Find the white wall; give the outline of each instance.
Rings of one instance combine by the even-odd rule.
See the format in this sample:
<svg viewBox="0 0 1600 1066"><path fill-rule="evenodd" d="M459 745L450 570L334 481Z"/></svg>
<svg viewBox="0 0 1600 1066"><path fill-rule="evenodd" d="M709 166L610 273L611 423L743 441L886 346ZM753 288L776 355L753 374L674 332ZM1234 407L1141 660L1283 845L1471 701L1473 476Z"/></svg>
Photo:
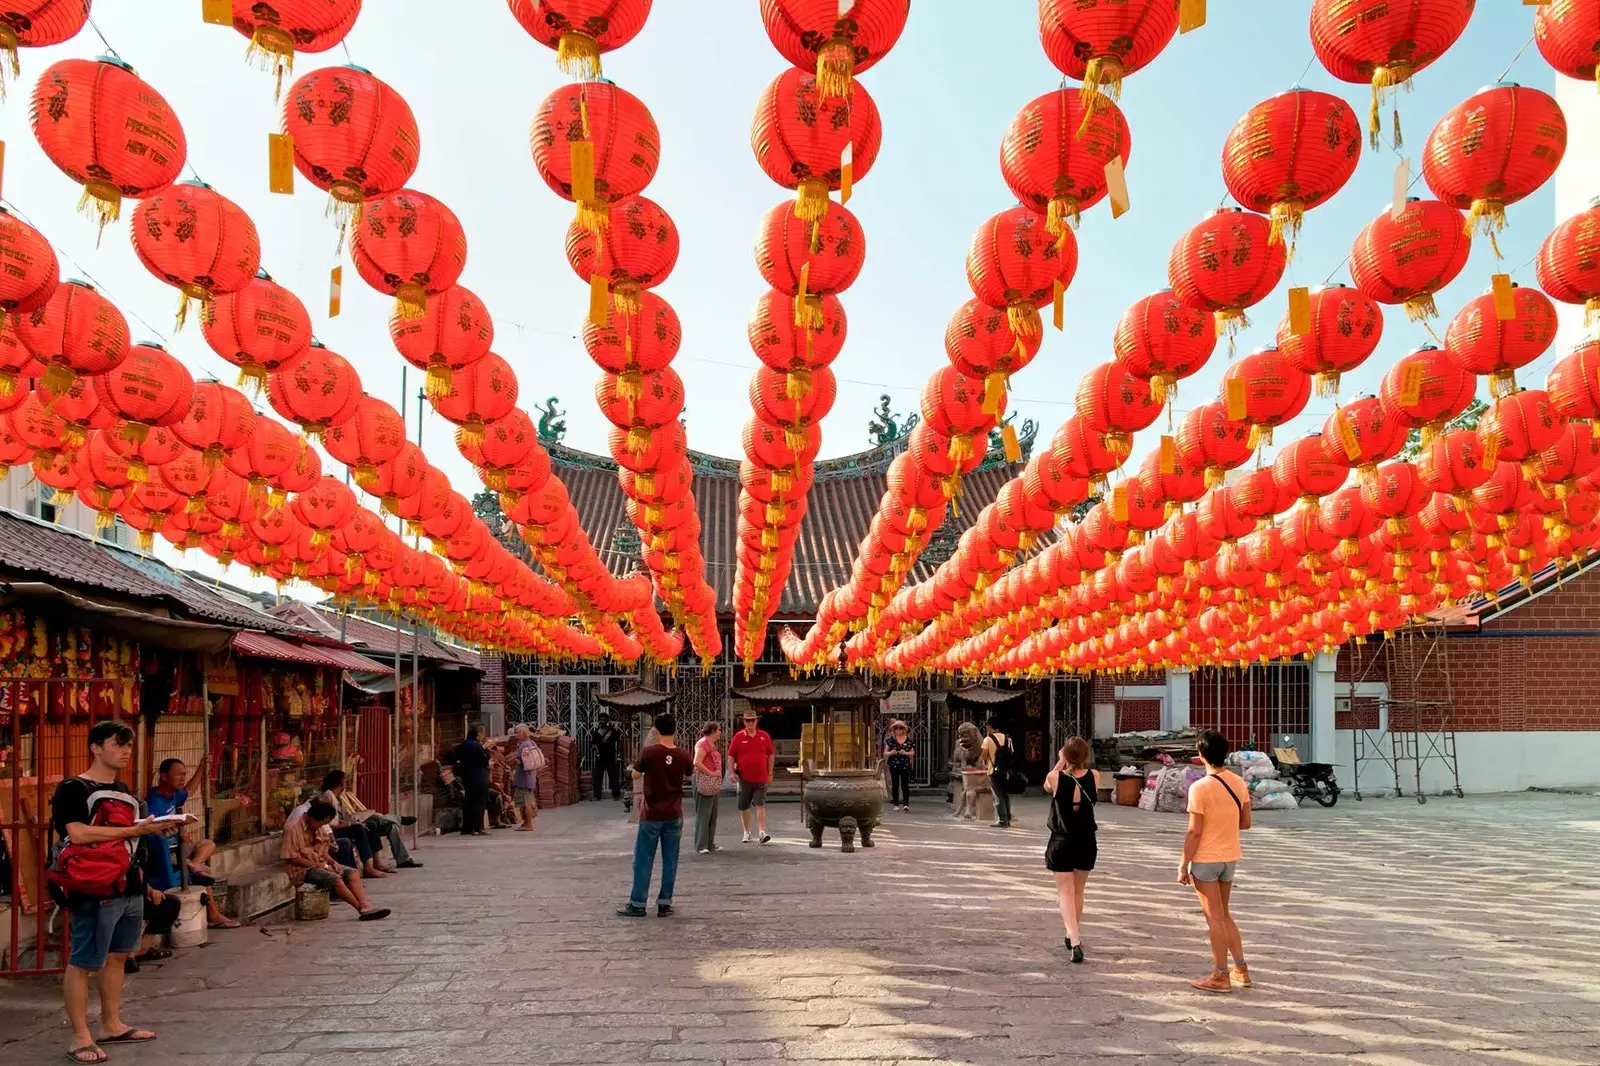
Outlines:
<svg viewBox="0 0 1600 1066"><path fill-rule="evenodd" d="M1460 732L1456 733L1457 759L1462 790L1468 794L1519 791L1531 788L1600 788L1600 731L1567 732ZM1389 765L1370 752L1360 768L1359 787L1364 795L1388 795L1394 791L1394 774ZM1349 793L1358 784L1353 768L1353 737L1349 730L1339 730L1336 739L1336 774L1342 789ZM1423 763L1423 793L1432 796L1452 790L1453 784L1446 762L1430 759ZM1401 765L1401 786L1407 797L1415 793L1415 763L1408 762ZM1386 758L1390 741L1387 733L1372 734ZM1426 737L1422 738L1423 749L1426 753Z"/></svg>

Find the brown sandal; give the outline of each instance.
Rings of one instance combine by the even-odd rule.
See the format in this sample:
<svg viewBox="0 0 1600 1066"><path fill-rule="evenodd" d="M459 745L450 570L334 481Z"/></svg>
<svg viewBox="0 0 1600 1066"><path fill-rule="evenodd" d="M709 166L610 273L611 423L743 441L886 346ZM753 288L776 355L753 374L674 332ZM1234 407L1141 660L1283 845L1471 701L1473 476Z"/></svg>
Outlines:
<svg viewBox="0 0 1600 1066"><path fill-rule="evenodd" d="M108 1061L109 1055L96 1045L91 1043L68 1051L65 1054L69 1061L86 1066L90 1066Z"/></svg>

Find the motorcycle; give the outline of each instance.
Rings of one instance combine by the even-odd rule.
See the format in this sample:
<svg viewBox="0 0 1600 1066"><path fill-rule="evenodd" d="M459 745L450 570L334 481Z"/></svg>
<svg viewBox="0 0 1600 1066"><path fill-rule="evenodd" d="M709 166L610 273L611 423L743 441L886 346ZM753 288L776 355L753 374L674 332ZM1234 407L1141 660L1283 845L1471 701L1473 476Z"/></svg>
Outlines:
<svg viewBox="0 0 1600 1066"><path fill-rule="evenodd" d="M1331 764L1299 762L1297 755L1287 761L1281 755L1273 760L1278 767L1280 779L1288 781L1293 795L1298 801L1310 798L1323 807L1335 806L1341 791L1334 776L1334 768ZM1293 749L1287 749L1288 753L1293 754Z"/></svg>

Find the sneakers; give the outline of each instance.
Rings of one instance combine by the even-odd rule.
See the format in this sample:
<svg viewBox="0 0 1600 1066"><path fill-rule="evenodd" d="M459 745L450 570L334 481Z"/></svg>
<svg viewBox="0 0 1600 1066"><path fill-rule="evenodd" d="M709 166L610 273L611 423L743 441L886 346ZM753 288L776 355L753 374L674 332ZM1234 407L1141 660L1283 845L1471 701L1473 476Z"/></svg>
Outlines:
<svg viewBox="0 0 1600 1066"><path fill-rule="evenodd" d="M658 904L657 911L657 916L663 918L672 916L673 912L673 908L671 904Z"/></svg>
<svg viewBox="0 0 1600 1066"><path fill-rule="evenodd" d="M696 852L701 855L707 855L711 853L709 848L701 848Z"/></svg>
<svg viewBox="0 0 1600 1066"><path fill-rule="evenodd" d="M1242 988L1252 988L1252 983L1247 964L1235 964L1230 968L1229 977L1232 985Z"/></svg>
<svg viewBox="0 0 1600 1066"><path fill-rule="evenodd" d="M760 833L759 840L759 844L767 844L771 839L770 835L763 831Z"/></svg>
<svg viewBox="0 0 1600 1066"><path fill-rule="evenodd" d="M708 850L713 853L718 852L722 850L720 845L711 844Z"/></svg>
<svg viewBox="0 0 1600 1066"><path fill-rule="evenodd" d="M1228 972L1215 970L1205 977L1192 982L1193 987L1202 991L1218 994L1231 993L1233 986Z"/></svg>
<svg viewBox="0 0 1600 1066"><path fill-rule="evenodd" d="M742 839L742 843L747 844L753 842L753 837L749 832L745 832Z"/></svg>
<svg viewBox="0 0 1600 1066"><path fill-rule="evenodd" d="M641 918L647 916L647 911L645 907L633 904L631 902L616 911L617 916L631 918Z"/></svg>

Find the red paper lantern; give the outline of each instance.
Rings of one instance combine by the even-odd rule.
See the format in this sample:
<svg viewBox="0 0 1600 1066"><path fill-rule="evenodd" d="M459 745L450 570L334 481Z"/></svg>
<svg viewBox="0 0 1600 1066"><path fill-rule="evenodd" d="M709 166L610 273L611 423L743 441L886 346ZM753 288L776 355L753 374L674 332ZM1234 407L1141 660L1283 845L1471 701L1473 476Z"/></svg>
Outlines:
<svg viewBox="0 0 1600 1066"><path fill-rule="evenodd" d="M975 298L965 302L952 317L945 332L945 351L953 367L966 377L985 380L986 396L1008 387L1009 376L1026 366L1036 355L1042 343L1042 334L1014 335L1011 331L1006 310L991 307Z"/></svg>
<svg viewBox="0 0 1600 1066"><path fill-rule="evenodd" d="M1466 212L1466 230L1479 229L1494 241L1496 232L1505 227L1504 208L1537 191L1554 173L1567 147L1567 125L1556 99L1538 89L1510 84L1502 84L1480 91L1447 112L1430 133L1422 154L1422 176L1438 199Z"/></svg>
<svg viewBox="0 0 1600 1066"><path fill-rule="evenodd" d="M174 460L189 449L169 427L153 427L141 436L137 430L129 431L128 427L120 425L108 428L106 440L128 461L130 482L143 483L149 481L149 469Z"/></svg>
<svg viewBox="0 0 1600 1066"><path fill-rule="evenodd" d="M518 383L515 373L504 359L492 352L454 373L450 393L443 395L435 395L428 397L436 412L464 430L469 437L482 437L485 427L509 414L515 407L518 395Z"/></svg>
<svg viewBox="0 0 1600 1066"><path fill-rule="evenodd" d="M809 309L804 324L796 324L794 315L789 313L789 300L776 290L770 290L761 297L748 323L747 333L752 349L765 366L786 373L790 398L801 399L810 391L812 373L827 366L840 352L846 336L846 317L840 300L831 295L818 298L814 306L817 318L813 320Z"/></svg>
<svg viewBox="0 0 1600 1066"><path fill-rule="evenodd" d="M257 416L249 400L236 389L213 381L195 384L187 411L183 418L173 425L174 432L184 443L202 453L206 463L213 465L220 464L227 453L245 446L249 441Z"/></svg>
<svg viewBox="0 0 1600 1066"><path fill-rule="evenodd" d="M865 237L858 220L848 209L829 200L820 219L809 222L798 215L796 202L787 199L769 210L763 218L756 240L755 259L763 279L775 290L790 297L831 295L842 292L855 282L864 262Z"/></svg>
<svg viewBox="0 0 1600 1066"><path fill-rule="evenodd" d="M638 311L626 314L614 309L602 325L586 319L583 331L583 342L590 357L603 369L615 374L662 369L671 363L681 345L681 324L671 305L657 294L648 291L640 294Z"/></svg>
<svg viewBox="0 0 1600 1066"><path fill-rule="evenodd" d="M1348 465L1331 456L1329 448L1330 443L1320 434L1313 434L1289 443L1280 450L1271 469L1278 491L1283 497L1298 498L1312 502L1335 491L1342 486L1347 476Z"/></svg>
<svg viewBox="0 0 1600 1066"><path fill-rule="evenodd" d="M1115 158L1126 168L1131 152L1131 135L1125 117L1116 104L1098 94L1087 104L1082 93L1065 86L1032 100L1013 118L1002 140L1000 155L1002 175L1018 200L1035 213L1046 215L1047 233L1059 237L1069 220L1075 227L1081 214L1108 195L1105 167Z"/></svg>
<svg viewBox="0 0 1600 1066"><path fill-rule="evenodd" d="M351 231L350 253L358 273L373 289L396 296L396 311L403 317L417 317L425 313L427 299L454 286L466 262L466 241L461 225L452 210L426 193L405 189L366 202Z"/></svg>
<svg viewBox="0 0 1600 1066"><path fill-rule="evenodd" d="M1377 396L1365 395L1344 405L1329 416L1321 431L1330 460L1359 468L1365 477L1379 462L1394 457L1405 444L1409 426Z"/></svg>
<svg viewBox="0 0 1600 1066"><path fill-rule="evenodd" d="M292 441L293 459L288 468L277 475L274 483L279 492L287 494L303 491L313 485L322 474L320 455L303 437Z"/></svg>
<svg viewBox="0 0 1600 1066"><path fill-rule="evenodd" d="M46 369L39 386L49 393L60 394L69 390L80 375L104 374L122 362L129 353L129 329L121 312L87 283L69 279L58 286L47 303L25 314L12 317L9 322L18 339Z"/></svg>
<svg viewBox="0 0 1600 1066"><path fill-rule="evenodd" d="M1041 42L1048 58L1067 78L1083 81L1085 95L1103 90L1114 99L1120 95L1122 79L1149 64L1167 46L1179 28L1178 4L1165 0L1039 0L1039 29Z"/></svg>
<svg viewBox="0 0 1600 1066"><path fill-rule="evenodd" d="M1485 442L1486 450L1499 461L1527 462L1555 444L1562 431L1562 420L1553 407L1549 395L1544 390L1521 389L1497 400L1479 422L1478 432Z"/></svg>
<svg viewBox="0 0 1600 1066"><path fill-rule="evenodd" d="M351 65L323 68L306 74L294 82L282 108L281 129L293 139L295 167L304 178L330 194L330 210L342 224L358 215L364 201L400 191L415 171L420 150L418 127L409 105L395 90L363 68Z"/></svg>
<svg viewBox="0 0 1600 1066"><path fill-rule="evenodd" d="M640 32L651 10L652 0L508 0L511 12L525 31L537 41L556 51L558 67L571 77L595 78L601 75L600 55L625 45Z"/></svg>
<svg viewBox="0 0 1600 1066"><path fill-rule="evenodd" d="M287 420L301 427L302 431L313 438L320 437L330 428L346 421L353 413L362 396L361 380L350 363L318 342L312 341L304 356L289 367L273 373L268 378L268 398L273 409Z"/></svg>
<svg viewBox="0 0 1600 1066"><path fill-rule="evenodd" d="M1023 207L1014 207L993 216L980 226L969 244L966 265L967 279L975 297L992 308L1006 308L1012 332L1020 336L1040 333L1038 308L1057 300L1071 282L1076 270L1078 254L1076 240L1067 229L1053 239L1037 215Z"/></svg>
<svg viewBox="0 0 1600 1066"><path fill-rule="evenodd" d="M1270 294L1282 277L1286 264L1286 246L1270 239L1271 224L1265 216L1235 208L1221 208L1193 227L1174 246L1168 260L1169 281L1173 294L1188 307L1215 313L1218 327L1231 336L1248 323L1245 310Z"/></svg>
<svg viewBox="0 0 1600 1066"><path fill-rule="evenodd" d="M1595 420L1600 417L1600 341L1591 340L1579 346L1554 365L1547 376L1546 386L1553 409L1563 418Z"/></svg>
<svg viewBox="0 0 1600 1066"><path fill-rule="evenodd" d="M55 251L38 231L0 206L0 259L6 266L0 274L0 312L29 312L45 306L59 286L59 267ZM6 20L0 15L0 53L6 51ZM0 71L5 57L0 54ZM5 317L0 314L0 326ZM11 46L14 55L15 42Z"/></svg>
<svg viewBox="0 0 1600 1066"><path fill-rule="evenodd" d="M250 436L244 446L227 453L223 461L229 470L247 481L251 496L259 499L267 495L270 486L300 460L302 440L279 422L272 419L258 417L253 424ZM278 490L273 505L281 503L285 494Z"/></svg>
<svg viewBox="0 0 1600 1066"><path fill-rule="evenodd" d="M1317 59L1334 77L1349 83L1371 83L1372 95L1369 131L1373 147L1378 146L1380 100L1442 55L1464 32L1477 0L1406 0L1402 4L1386 0L1314 0L1310 18L1310 35ZM1396 145L1401 140L1397 112L1392 126Z"/></svg>
<svg viewBox="0 0 1600 1066"><path fill-rule="evenodd" d="M1457 496L1462 507L1466 506L1466 494L1485 482L1492 472L1492 464L1488 462L1483 438L1474 430L1460 429L1441 434L1417 456L1416 463L1423 483L1434 492Z"/></svg>
<svg viewBox="0 0 1600 1066"><path fill-rule="evenodd" d="M259 392L269 374L291 367L304 356L313 335L309 315L300 300L290 291L277 284L264 272L258 272L254 279L235 292L221 294L201 307L202 332L208 344L222 357L240 368L238 384L242 387L249 383Z"/></svg>
<svg viewBox="0 0 1600 1066"><path fill-rule="evenodd" d="M853 76L871 67L895 44L905 26L911 0L854 0L848 5L841 5L834 0L761 0L761 17L770 40L783 58L801 70L814 72L822 99L852 96Z"/></svg>
<svg viewBox="0 0 1600 1066"><path fill-rule="evenodd" d="M448 481L430 465L418 445L407 441L394 459L376 464L376 474L360 484L364 491L380 499L380 505L389 512L399 514L402 501L416 496L418 510L404 517L421 520L420 508L427 503L431 512L443 507L445 499L451 492ZM426 495L426 500L419 498Z"/></svg>
<svg viewBox="0 0 1600 1066"><path fill-rule="evenodd" d="M25 4L0 15L0 81L7 72L14 76L21 74L17 51L21 47L43 47L64 43L76 35L88 21L90 0L28 0Z"/></svg>
<svg viewBox="0 0 1600 1066"><path fill-rule="evenodd" d="M1229 193L1246 209L1270 215L1269 240L1282 241L1286 230L1291 247L1305 212L1333 197L1353 175L1360 156L1361 130L1355 115L1343 99L1318 91L1294 88L1253 106L1229 131L1222 150L1222 171Z"/></svg>
<svg viewBox="0 0 1600 1066"><path fill-rule="evenodd" d="M1560 73L1575 79L1600 81L1600 69L1596 66L1600 55L1600 9L1594 0L1550 0L1537 9L1534 16L1534 38L1539 51L1549 65Z"/></svg>
<svg viewBox="0 0 1600 1066"><path fill-rule="evenodd" d="M610 224L603 236L574 221L569 227L566 243L567 258L575 273L586 283L595 277L605 278L615 308L625 314L637 314L640 308L640 291L655 287L668 277L677 259L679 248L679 235L670 217L656 202L642 196L631 196L611 203Z"/></svg>
<svg viewBox="0 0 1600 1066"><path fill-rule="evenodd" d="M313 487L298 494L292 504L293 517L312 531L311 545L318 548L328 545L333 539L334 531L343 527L355 516L359 506L353 493L341 480L325 475Z"/></svg>
<svg viewBox="0 0 1600 1066"><path fill-rule="evenodd" d="M1305 408L1311 394L1311 378L1294 368L1277 348L1266 348L1232 362L1224 371L1220 397L1230 416L1246 422L1252 426L1249 441L1252 450L1259 445L1272 443L1272 429L1295 417Z"/></svg>
<svg viewBox="0 0 1600 1066"><path fill-rule="evenodd" d="M348 418L335 426L330 426L323 436L323 446L334 459L351 467L358 482L375 477L377 464L397 457L406 441L406 428L404 419L390 404L364 393Z"/></svg>
<svg viewBox="0 0 1600 1066"><path fill-rule="evenodd" d="M97 217L100 228L119 217L122 197L142 198L177 181L186 159L186 138L177 116L162 96L120 59L104 56L95 60L64 59L47 68L34 86L29 116L35 138L50 160L70 178L85 187L82 205Z"/></svg>
<svg viewBox="0 0 1600 1066"><path fill-rule="evenodd" d="M187 414L195 382L183 364L159 345L152 342L141 342L131 348L129 356L110 371L90 379L100 405L110 413L126 422L125 432L136 437L147 433L154 426L173 426Z"/></svg>
<svg viewBox="0 0 1600 1066"><path fill-rule="evenodd" d="M488 354L494 335L493 319L480 299L464 286L453 285L429 302L422 316L407 316L397 308L389 317L389 331L395 347L408 363L426 372L425 391L431 396L448 394L452 387L452 372L468 367Z"/></svg>
<svg viewBox="0 0 1600 1066"><path fill-rule="evenodd" d="M1179 380L1195 373L1207 362L1216 346L1216 329L1214 316L1187 306L1168 289L1134 301L1119 319L1113 342L1114 356L1136 376L1150 379L1156 401L1163 404Z"/></svg>
<svg viewBox="0 0 1600 1066"><path fill-rule="evenodd" d="M1409 320L1418 321L1438 315L1433 295L1451 282L1466 264L1470 252L1471 232L1463 228L1459 211L1442 201L1408 198L1406 209L1396 218L1387 208L1362 230L1355 241L1350 258L1351 275L1360 292L1383 304L1404 304Z"/></svg>
<svg viewBox="0 0 1600 1066"><path fill-rule="evenodd" d="M670 368L641 375L636 395L617 375L603 374L596 385L596 399L604 416L616 427L632 430L635 426L653 430L675 420L683 409L684 393L681 378Z"/></svg>
<svg viewBox="0 0 1600 1066"><path fill-rule="evenodd" d="M636 97L607 81L574 83L559 88L546 97L535 114L530 137L533 159L541 176L555 193L576 203L578 221L587 228L599 231L607 225L608 205L643 191L655 174L660 154L660 134L648 109ZM574 143L592 145L592 168L584 167L581 154L578 172L573 171Z"/></svg>
<svg viewBox="0 0 1600 1066"><path fill-rule="evenodd" d="M1407 428L1421 428L1424 443L1430 443L1448 420L1464 412L1471 402L1476 386L1475 378L1439 348L1424 346L1400 358L1384 376L1379 395L1385 409Z"/></svg>
<svg viewBox="0 0 1600 1066"><path fill-rule="evenodd" d="M756 417L765 423L787 429L803 430L809 424L821 421L831 408L836 397L836 383L833 373L825 367L811 371L811 387L805 396L797 399L791 397L786 382L787 375L763 366L752 375L749 390L750 401Z"/></svg>
<svg viewBox="0 0 1600 1066"><path fill-rule="evenodd" d="M343 41L361 11L361 0L272 0L269 4L255 0L232 0L233 27L250 40L246 58L254 58L260 67L275 74L275 98L281 95L283 75L292 71L295 53L323 53Z"/></svg>
<svg viewBox="0 0 1600 1066"><path fill-rule="evenodd" d="M856 86L848 97L822 97L815 75L791 68L772 81L759 98L751 132L751 144L757 161L770 178L780 186L797 190L796 214L807 222L824 218L829 191L842 189L848 160L851 182L862 180L872 167L881 143L881 126L877 107L863 87Z"/></svg>
<svg viewBox="0 0 1600 1066"><path fill-rule="evenodd" d="M1600 317L1600 198L1587 209L1560 223L1544 241L1537 258L1536 269L1540 287L1552 298L1561 302L1586 306L1585 326L1593 325Z"/></svg>
<svg viewBox="0 0 1600 1066"><path fill-rule="evenodd" d="M1494 293L1487 292L1466 303L1452 320L1445 335L1445 350L1448 356L1469 373L1490 376L1490 394L1497 397L1516 390L1515 370L1530 363L1544 353L1554 341L1557 329L1556 311L1550 299L1536 288L1513 286L1512 299L1515 317L1504 321L1497 315Z"/></svg>
<svg viewBox="0 0 1600 1066"><path fill-rule="evenodd" d="M1247 421L1229 418L1227 409L1221 403L1209 403L1193 409L1179 423L1176 434L1178 461L1186 468L1205 468L1207 485L1211 487L1222 484L1226 471L1242 465L1254 451L1250 443L1251 427Z"/></svg>
<svg viewBox="0 0 1600 1066"><path fill-rule="evenodd" d="M130 228L134 249L141 263L159 279L179 289L178 329L186 322L190 299L209 304L216 295L238 291L253 281L260 265L260 242L253 222L245 211L201 181L195 180L176 184L141 202L135 210Z"/></svg>
<svg viewBox="0 0 1600 1066"><path fill-rule="evenodd" d="M1150 426L1160 414L1163 405L1154 399L1149 381L1132 375L1122 362L1114 361L1096 365L1080 379L1076 395L1076 414L1102 433L1107 448L1125 459L1131 453L1133 434Z"/></svg>
<svg viewBox="0 0 1600 1066"><path fill-rule="evenodd" d="M1290 314L1286 312L1278 327L1277 346L1294 369L1314 376L1316 394L1324 397L1336 395L1341 374L1355 369L1374 352L1382 337L1383 325L1381 310L1373 300L1353 288L1341 284L1317 288L1309 294L1310 327L1303 333L1295 335Z"/></svg>

